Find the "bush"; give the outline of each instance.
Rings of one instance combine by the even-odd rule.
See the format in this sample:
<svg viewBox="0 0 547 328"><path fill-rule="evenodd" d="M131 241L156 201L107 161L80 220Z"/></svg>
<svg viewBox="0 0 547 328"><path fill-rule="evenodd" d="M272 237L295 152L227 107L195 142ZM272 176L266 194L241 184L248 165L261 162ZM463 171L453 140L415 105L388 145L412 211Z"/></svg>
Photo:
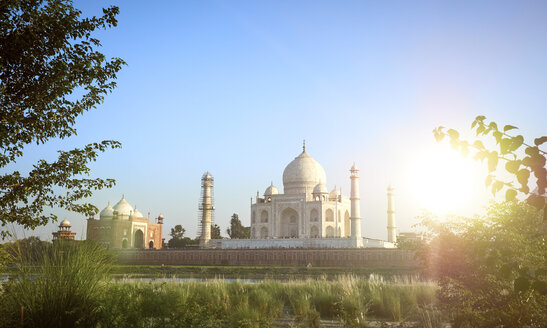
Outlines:
<svg viewBox="0 0 547 328"><path fill-rule="evenodd" d="M103 247L92 242L64 242L60 240L51 247L36 254L31 254L17 249L17 242L14 250L15 258L10 260L16 264L16 270L11 279L2 285L2 290L0 294L0 327L14 327L20 324L22 315L24 325L28 327L89 327L98 324L100 313L100 299L105 292L109 272L113 258Z"/></svg>

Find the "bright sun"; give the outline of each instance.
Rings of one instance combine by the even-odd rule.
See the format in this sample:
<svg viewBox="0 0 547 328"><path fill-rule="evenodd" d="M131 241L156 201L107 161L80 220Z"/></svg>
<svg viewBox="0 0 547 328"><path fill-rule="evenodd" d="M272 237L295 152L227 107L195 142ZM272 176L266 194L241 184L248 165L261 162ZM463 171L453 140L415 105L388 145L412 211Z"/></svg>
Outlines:
<svg viewBox="0 0 547 328"><path fill-rule="evenodd" d="M460 215L467 215L474 211L481 198L485 193L485 187L483 183L485 175L480 168L480 164L469 158L464 158L457 152L444 145L437 145L428 151L418 155L411 168L412 183L415 200L420 207L439 215L453 214Z"/></svg>

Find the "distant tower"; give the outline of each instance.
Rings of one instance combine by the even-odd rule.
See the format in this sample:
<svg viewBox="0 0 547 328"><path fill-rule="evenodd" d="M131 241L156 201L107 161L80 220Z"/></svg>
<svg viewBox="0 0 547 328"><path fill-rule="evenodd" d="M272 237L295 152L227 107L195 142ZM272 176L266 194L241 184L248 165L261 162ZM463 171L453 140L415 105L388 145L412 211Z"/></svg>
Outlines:
<svg viewBox="0 0 547 328"><path fill-rule="evenodd" d="M388 216L387 227L388 238L388 242L395 243L397 242L396 230L395 217L394 203L393 198L394 192L393 194L394 189L390 184L387 189L388 203L388 207L387 212Z"/></svg>
<svg viewBox="0 0 547 328"><path fill-rule="evenodd" d="M214 209L213 202L214 198L213 193L214 180L212 176L209 172L203 174L201 181L201 194L199 207L200 213L201 234L200 237L200 247L207 247L209 242L211 238L211 230L213 214Z"/></svg>
<svg viewBox="0 0 547 328"><path fill-rule="evenodd" d="M351 211L350 215L351 225L351 238L358 239L362 237L361 232L360 202L359 189L359 179L358 170L355 164L350 168L351 190L350 198L351 202ZM362 245L357 245L355 246L359 247Z"/></svg>

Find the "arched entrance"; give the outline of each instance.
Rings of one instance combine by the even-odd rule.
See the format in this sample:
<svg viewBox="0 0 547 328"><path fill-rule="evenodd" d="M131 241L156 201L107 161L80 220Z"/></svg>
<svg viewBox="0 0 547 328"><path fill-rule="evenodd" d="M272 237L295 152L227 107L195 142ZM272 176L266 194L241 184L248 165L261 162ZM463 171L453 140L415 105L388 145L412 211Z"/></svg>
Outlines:
<svg viewBox="0 0 547 328"><path fill-rule="evenodd" d="M314 226L311 227L310 233L310 237L313 238L318 238L319 236L319 231L318 227L314 225Z"/></svg>
<svg viewBox="0 0 547 328"><path fill-rule="evenodd" d="M329 238L333 238L334 236L334 231L335 231L333 227L332 226L328 226L327 228L326 226L326 237Z"/></svg>
<svg viewBox="0 0 547 328"><path fill-rule="evenodd" d="M122 242L122 248L124 249L128 247L128 243L127 239L123 239Z"/></svg>
<svg viewBox="0 0 547 328"><path fill-rule="evenodd" d="M260 231L260 238L263 239L267 238L268 236L268 229L266 227L262 227Z"/></svg>
<svg viewBox="0 0 547 328"><path fill-rule="evenodd" d="M298 225L299 220L299 216L297 212L291 208L287 208L281 213L281 217L280 236L283 237L297 238L299 234Z"/></svg>
<svg viewBox="0 0 547 328"><path fill-rule="evenodd" d="M143 230L136 230L134 234L134 248L144 248L144 235L142 231Z"/></svg>
<svg viewBox="0 0 547 328"><path fill-rule="evenodd" d="M153 249L154 247L154 242L151 240L149 243L149 249Z"/></svg>

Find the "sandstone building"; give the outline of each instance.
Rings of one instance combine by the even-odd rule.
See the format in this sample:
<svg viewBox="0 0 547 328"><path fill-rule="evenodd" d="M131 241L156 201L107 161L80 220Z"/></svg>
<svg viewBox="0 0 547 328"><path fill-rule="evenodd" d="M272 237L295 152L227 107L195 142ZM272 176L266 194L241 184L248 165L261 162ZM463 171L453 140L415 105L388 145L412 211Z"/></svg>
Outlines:
<svg viewBox="0 0 547 328"><path fill-rule="evenodd" d="M163 216L161 215L157 218L155 223L135 209L123 198L112 208L109 203L100 213L98 220L93 217L94 215L87 220L87 239L96 241L110 248L118 249L127 248L134 248L141 249L145 248L154 249L162 249L162 238Z"/></svg>

